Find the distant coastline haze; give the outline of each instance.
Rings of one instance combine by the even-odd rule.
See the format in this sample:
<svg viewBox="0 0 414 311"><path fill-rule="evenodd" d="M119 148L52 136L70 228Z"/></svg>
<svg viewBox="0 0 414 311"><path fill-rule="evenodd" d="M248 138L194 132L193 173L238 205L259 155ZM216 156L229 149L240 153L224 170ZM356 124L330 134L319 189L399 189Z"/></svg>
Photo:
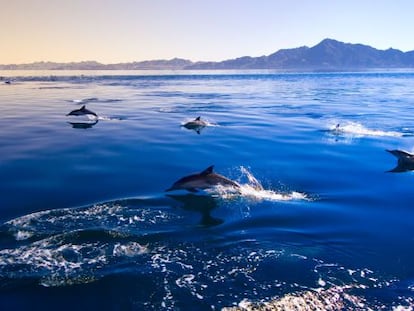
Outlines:
<svg viewBox="0 0 414 311"><path fill-rule="evenodd" d="M151 60L136 62L108 64L103 64L96 61L89 61L64 63L46 62L39 62L24 64L10 64L0 65L0 70L225 70L258 69L305 70L355 70L380 68L414 68L414 51L403 52L395 49L380 50L367 45L346 43L331 39L324 39L318 44L312 47L305 46L279 50L269 55L257 57L246 56L216 62L206 61L193 62L187 59L175 58L168 60Z"/></svg>

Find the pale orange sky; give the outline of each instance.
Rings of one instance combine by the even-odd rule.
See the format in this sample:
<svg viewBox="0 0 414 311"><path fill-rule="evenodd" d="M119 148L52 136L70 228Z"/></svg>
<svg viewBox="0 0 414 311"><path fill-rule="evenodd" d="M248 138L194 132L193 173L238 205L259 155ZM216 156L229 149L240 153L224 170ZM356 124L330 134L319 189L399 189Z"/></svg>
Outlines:
<svg viewBox="0 0 414 311"><path fill-rule="evenodd" d="M414 0L346 0L292 0L288 1L268 0L65 0L0 0L0 64L23 63L38 61L54 61L61 62L95 60L104 63L114 63L178 57L193 60L221 60L248 55L253 56L268 55L282 48L291 48L304 45L313 46L325 38L331 38L346 42L367 44L380 49L395 48L405 51L414 50L414 43L412 39Z"/></svg>

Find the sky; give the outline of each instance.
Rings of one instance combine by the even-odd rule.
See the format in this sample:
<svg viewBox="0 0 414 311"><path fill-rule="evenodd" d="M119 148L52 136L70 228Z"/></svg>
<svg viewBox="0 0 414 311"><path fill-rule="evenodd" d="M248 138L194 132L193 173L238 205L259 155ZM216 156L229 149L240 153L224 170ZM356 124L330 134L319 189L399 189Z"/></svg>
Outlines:
<svg viewBox="0 0 414 311"><path fill-rule="evenodd" d="M414 50L413 30L414 26L414 0L408 0L0 0L0 64L18 64L38 61L73 62L93 60L106 64L159 59L185 58L194 61L218 61L244 56L259 56L272 54L280 49L315 45L327 37L348 43L362 43L381 49L395 48L404 51Z"/></svg>

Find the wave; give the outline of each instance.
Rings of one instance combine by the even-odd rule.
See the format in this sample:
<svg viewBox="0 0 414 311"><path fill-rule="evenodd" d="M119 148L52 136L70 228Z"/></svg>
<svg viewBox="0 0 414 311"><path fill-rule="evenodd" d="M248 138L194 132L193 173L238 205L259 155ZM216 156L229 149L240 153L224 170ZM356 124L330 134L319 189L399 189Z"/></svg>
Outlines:
<svg viewBox="0 0 414 311"><path fill-rule="evenodd" d="M103 99L95 97L91 97L89 98L78 99L68 100L68 101L72 103L78 104L97 103L110 103L119 102L123 100L121 99Z"/></svg>
<svg viewBox="0 0 414 311"><path fill-rule="evenodd" d="M359 293L366 291L366 286L355 284L349 284L347 285L340 285L327 288L317 288L309 290L305 290L287 294L269 301L257 303L245 299L238 303L238 307L224 307L221 311L239 311L262 310L317 310L321 311L342 310L376 310L385 309L385 305L372 302ZM414 301L407 297L400 297L398 302L393 306L392 310L404 310L409 311L413 310L414 305Z"/></svg>
<svg viewBox="0 0 414 311"><path fill-rule="evenodd" d="M210 239L194 239L194 232L179 224L179 216L171 208L161 208L167 202L154 198L130 198L84 207L42 211L10 220L1 227L1 232L11 233L18 243L0 250L0 274L1 288L16 287L20 283L25 284L30 281L46 287L59 287L90 283L115 276L121 271L138 280L148 277L152 279L145 291L139 291L133 299L138 303L151 301L151 297L158 297L156 309L172 309L186 302L190 306L206 301L217 308L239 304L224 310L288 309L293 306L302 306L304 310L311 305L320 310L331 310L348 309L359 310L376 309L380 306L389 305L392 299L393 306L414 307L414 301L410 298L412 294L412 283L408 285L396 279L387 279L367 268L348 267L320 259L321 254L315 251L315 247L294 246L281 244L268 248L255 239L226 240L221 243L213 243L211 231L206 231ZM173 224L185 232L174 236L167 230L164 235L160 234L163 225L168 227ZM203 234L197 229L197 235ZM276 266L280 268L268 269Z"/></svg>
<svg viewBox="0 0 414 311"><path fill-rule="evenodd" d="M12 235L16 240L37 239L47 236L74 231L102 228L121 232L139 230L142 232L149 232L155 225L159 226L157 230L161 230L163 224L178 220L178 216L163 209L157 209L145 208L146 204L151 205L151 200L131 199L102 203L90 206L78 208L69 208L41 211L19 217L11 220L3 224L0 228L1 231ZM143 208L138 209L134 208L143 204Z"/></svg>
<svg viewBox="0 0 414 311"><path fill-rule="evenodd" d="M120 234L109 231L97 230L82 230L55 235L12 249L4 249L0 251L0 278L6 282L10 280L38 279L39 284L47 287L89 283L101 278L109 273L104 268L119 264L120 260L142 255L148 252L146 245L133 241L124 240ZM94 271L99 268L103 269L98 274Z"/></svg>
<svg viewBox="0 0 414 311"><path fill-rule="evenodd" d="M401 282L396 279L387 280L383 279L367 268L357 269L351 269L335 264L331 264L320 261L314 258L313 260L317 263L313 270L319 277L315 283L315 286L301 286L297 283L286 293L271 298L267 297L262 299L256 297L253 299L244 299L238 302L237 306L233 307L225 307L221 309L225 311L275 310L318 310L322 311L337 310L369 310L390 309L385 306L393 305L392 310L413 310L414 302L410 293L411 289ZM293 253L292 255L306 261L310 259ZM391 296L394 296L393 302L390 304Z"/></svg>
<svg viewBox="0 0 414 311"><path fill-rule="evenodd" d="M159 204L146 199L125 199L83 207L41 211L13 219L3 224L0 228L0 241L8 247L0 249L0 278L3 282L3 286L20 281L31 280L37 280L38 284L45 286L63 286L94 282L105 276L112 275L118 266L130 262L135 265L137 258L148 254L151 248L156 247L163 239L163 234L171 230L170 225L179 223L180 216L166 208L153 209L150 205Z"/></svg>
<svg viewBox="0 0 414 311"><path fill-rule="evenodd" d="M226 307L221 310L224 311L232 311L267 310L340 310L364 310L367 306L364 298L350 293L352 290L364 288L363 286L353 285L344 285L342 286L336 286L326 289L320 288L292 293L287 294L284 296L276 298L267 302L257 303L245 299L238 303L238 307Z"/></svg>

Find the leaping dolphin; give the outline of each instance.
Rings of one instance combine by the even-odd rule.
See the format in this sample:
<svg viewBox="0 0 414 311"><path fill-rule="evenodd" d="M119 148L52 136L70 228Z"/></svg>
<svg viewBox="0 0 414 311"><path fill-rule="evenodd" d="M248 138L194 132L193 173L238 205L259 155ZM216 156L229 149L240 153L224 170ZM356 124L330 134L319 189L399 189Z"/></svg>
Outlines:
<svg viewBox="0 0 414 311"><path fill-rule="evenodd" d="M403 172L410 171L414 170L414 154L409 153L405 151L399 150L385 150L388 152L394 155L398 160L397 166L393 169L388 172Z"/></svg>
<svg viewBox="0 0 414 311"><path fill-rule="evenodd" d="M73 115L73 116L90 115L95 115L93 116L98 117L96 113L88 109L87 109L85 105L83 105L80 109L76 109L67 114L67 116Z"/></svg>
<svg viewBox="0 0 414 311"><path fill-rule="evenodd" d="M220 185L225 186L229 186L237 189L241 187L239 184L221 175L217 174L213 172L213 165L202 171L202 172L186 176L180 179L173 184L170 188L164 191L180 190L181 189L186 190L192 192L196 192L200 189L205 189Z"/></svg>
<svg viewBox="0 0 414 311"><path fill-rule="evenodd" d="M201 130L208 125L207 122L203 121L199 115L197 118L191 121L187 122L183 125L185 128L195 130L199 135L201 131Z"/></svg>

